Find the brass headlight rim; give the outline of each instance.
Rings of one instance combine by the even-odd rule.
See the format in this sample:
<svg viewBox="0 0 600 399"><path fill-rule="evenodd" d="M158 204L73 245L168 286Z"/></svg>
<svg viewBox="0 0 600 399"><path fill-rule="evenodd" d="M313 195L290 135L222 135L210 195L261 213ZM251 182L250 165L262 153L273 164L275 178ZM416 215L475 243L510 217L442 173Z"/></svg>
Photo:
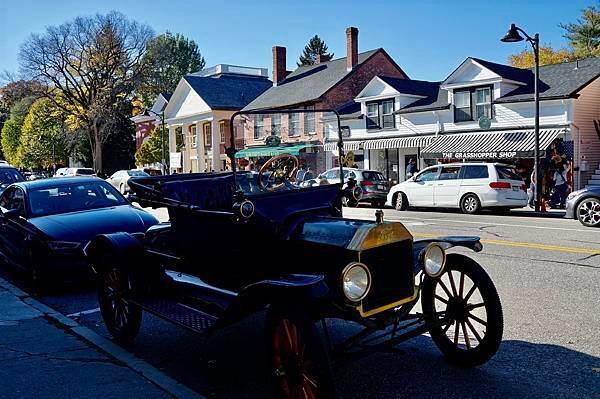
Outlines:
<svg viewBox="0 0 600 399"><path fill-rule="evenodd" d="M357 303L361 301L369 294L372 284L372 279L370 271L368 267L364 263L360 262L354 261L345 266L342 271L340 283L340 288L344 296L347 300L352 302ZM367 288L361 296L356 299L349 298L346 294L344 287L344 281L347 274L353 267L360 267L364 269L367 275L368 283Z"/></svg>
<svg viewBox="0 0 600 399"><path fill-rule="evenodd" d="M423 272L428 276L432 278L437 278L441 276L445 272L445 268L447 260L447 255L445 250L439 243L435 242L427 245L421 253L421 260ZM425 266L425 261L427 253L434 247L438 247L442 252L443 256L443 260L439 272L434 274L430 274Z"/></svg>

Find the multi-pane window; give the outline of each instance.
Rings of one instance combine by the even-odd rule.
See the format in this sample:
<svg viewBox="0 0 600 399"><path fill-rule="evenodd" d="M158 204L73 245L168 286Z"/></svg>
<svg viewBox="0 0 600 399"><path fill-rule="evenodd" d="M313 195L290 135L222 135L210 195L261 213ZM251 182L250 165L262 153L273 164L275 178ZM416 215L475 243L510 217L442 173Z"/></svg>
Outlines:
<svg viewBox="0 0 600 399"><path fill-rule="evenodd" d="M197 146L197 134L196 129L197 131L197 127L194 123L194 125L191 125L189 129L190 137L190 144L191 148L196 148Z"/></svg>
<svg viewBox="0 0 600 399"><path fill-rule="evenodd" d="M254 139L259 139L263 137L264 135L264 115L260 114L254 116Z"/></svg>
<svg viewBox="0 0 600 399"><path fill-rule="evenodd" d="M492 108L491 87L479 87L454 92L454 118L455 122L472 121L478 120L482 115L490 119L492 115Z"/></svg>
<svg viewBox="0 0 600 399"><path fill-rule="evenodd" d="M221 121L220 120L219 125L220 141L221 143L225 143L226 137L225 121Z"/></svg>
<svg viewBox="0 0 600 399"><path fill-rule="evenodd" d="M300 135L300 117L299 113L293 113L289 115L289 136L295 136Z"/></svg>
<svg viewBox="0 0 600 399"><path fill-rule="evenodd" d="M281 114L273 114L271 117L271 134L274 135L281 136Z"/></svg>
<svg viewBox="0 0 600 399"><path fill-rule="evenodd" d="M211 136L212 138L211 129L211 124L210 122L203 124L203 129L204 143L205 147L211 147L212 143Z"/></svg>
<svg viewBox="0 0 600 399"><path fill-rule="evenodd" d="M367 115L366 119L367 129L387 129L395 127L395 118L393 113L395 106L393 98L382 101L367 103Z"/></svg>
<svg viewBox="0 0 600 399"><path fill-rule="evenodd" d="M312 107L310 108L306 108L308 112L304 112L304 133L307 134L312 134L316 133L315 116L316 116L315 112L312 112Z"/></svg>

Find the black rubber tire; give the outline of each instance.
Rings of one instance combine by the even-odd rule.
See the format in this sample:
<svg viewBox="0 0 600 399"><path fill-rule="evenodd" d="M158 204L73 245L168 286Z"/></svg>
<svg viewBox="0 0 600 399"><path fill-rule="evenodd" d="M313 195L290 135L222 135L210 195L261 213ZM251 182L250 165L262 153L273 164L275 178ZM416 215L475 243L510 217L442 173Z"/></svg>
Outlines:
<svg viewBox="0 0 600 399"><path fill-rule="evenodd" d="M434 300L438 280L449 271L456 271L464 273L475 283L482 297L486 313L486 320L485 334L475 348L465 349L457 347L447 335L442 326L430 328L430 336L449 362L462 367L473 367L483 364L493 357L501 344L503 333L503 313L501 303L496 289L490 277L478 263L466 256L458 254L449 254L444 273L438 278L431 278L425 275L421 288L421 303L424 314L429 316L436 320Z"/></svg>
<svg viewBox="0 0 600 399"><path fill-rule="evenodd" d="M97 287L99 307L105 324L108 330L113 337L115 341L126 345L132 343L139 331L141 325L142 315L142 311L140 307L126 300L124 297L128 289L123 287L129 287L129 274L121 269L114 267L100 273ZM117 306L123 306L127 317L118 321ZM109 286L115 287L114 279L118 280L116 284L119 288L111 299Z"/></svg>
<svg viewBox="0 0 600 399"><path fill-rule="evenodd" d="M409 205L408 200L406 196L403 192L399 192L394 195L394 208L399 211L403 211L407 209Z"/></svg>
<svg viewBox="0 0 600 399"><path fill-rule="evenodd" d="M600 227L600 218L597 219L595 215L597 215L600 210L596 211L595 209L599 206L600 202L600 198L593 197L591 198L587 198L578 203L576 209L576 216L580 223L585 226L590 227ZM582 207L586 207L588 211L587 215L584 215Z"/></svg>
<svg viewBox="0 0 600 399"><path fill-rule="evenodd" d="M39 296L43 295L47 293L49 288L47 278L45 274L43 269L38 262L31 261L29 268L29 278L31 286L32 291L34 295Z"/></svg>
<svg viewBox="0 0 600 399"><path fill-rule="evenodd" d="M481 203L479 199L476 194L471 193L463 196L460 201L460 207L461 211L465 214L475 214L479 212L481 208Z"/></svg>
<svg viewBox="0 0 600 399"><path fill-rule="evenodd" d="M324 399L335 398L335 390L328 353L314 322L306 312L297 307L271 306L268 311L265 323L265 332L267 351L268 369L273 379L273 383L277 398L305 397L290 394L302 388L295 385L297 390L290 392L285 390L285 386L294 386L293 381L298 381L300 371L296 370L297 365L286 369L276 363L281 362L281 352L276 349L280 326L287 321L289 330L294 331L291 326L295 326L297 346L304 347L304 353L303 367L309 364L311 368L305 370L319 388L314 392L317 399Z"/></svg>

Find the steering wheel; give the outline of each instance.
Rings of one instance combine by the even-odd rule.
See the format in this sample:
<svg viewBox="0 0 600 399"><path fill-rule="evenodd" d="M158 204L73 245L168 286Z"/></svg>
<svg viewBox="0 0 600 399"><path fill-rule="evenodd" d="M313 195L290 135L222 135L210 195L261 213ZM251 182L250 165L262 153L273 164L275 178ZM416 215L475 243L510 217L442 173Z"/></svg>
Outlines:
<svg viewBox="0 0 600 399"><path fill-rule="evenodd" d="M258 183L261 189L272 192L279 190L285 186L287 182L294 180L299 166L299 161L297 157L289 154L283 154L271 158L261 167L258 176ZM267 172L271 172L266 179L266 181L262 180Z"/></svg>

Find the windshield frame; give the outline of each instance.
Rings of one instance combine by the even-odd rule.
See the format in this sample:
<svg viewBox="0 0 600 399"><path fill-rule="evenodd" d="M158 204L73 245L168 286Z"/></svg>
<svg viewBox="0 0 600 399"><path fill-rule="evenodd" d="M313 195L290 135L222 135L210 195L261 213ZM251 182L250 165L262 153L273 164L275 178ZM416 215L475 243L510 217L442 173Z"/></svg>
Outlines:
<svg viewBox="0 0 600 399"><path fill-rule="evenodd" d="M232 114L229 124L230 128L230 146L226 148L226 154L230 159L231 166L233 174L233 180L234 187L238 188L236 172L237 167L235 157L236 152L239 150L235 148L235 130L234 126L235 118L242 115L258 115L275 114L314 113L331 113L335 115L337 124L338 139L337 143L339 158L341 160L344 155L340 116L336 110L324 108L325 109L265 109L246 111L238 111ZM343 163L339 161L339 167L341 187L344 185L343 170ZM325 135L323 139L325 145Z"/></svg>

